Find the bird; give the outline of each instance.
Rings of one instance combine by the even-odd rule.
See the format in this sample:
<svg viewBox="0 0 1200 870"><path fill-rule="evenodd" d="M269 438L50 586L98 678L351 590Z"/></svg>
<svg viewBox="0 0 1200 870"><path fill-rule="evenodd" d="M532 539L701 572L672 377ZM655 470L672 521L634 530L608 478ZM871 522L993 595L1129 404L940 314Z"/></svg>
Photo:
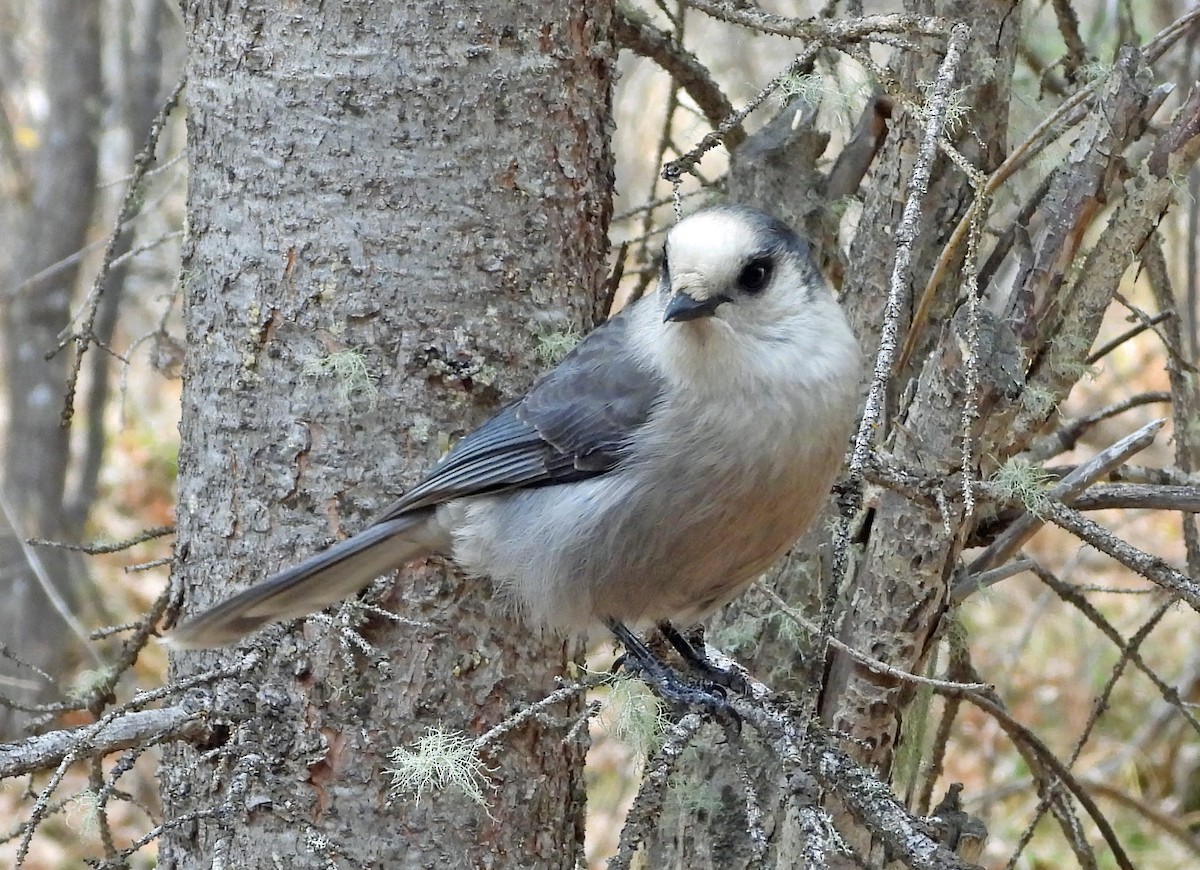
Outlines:
<svg viewBox="0 0 1200 870"><path fill-rule="evenodd" d="M444 554L466 572L491 578L498 608L534 627L587 636L606 626L630 647L634 629L671 622L692 625L734 598L789 549L814 521L837 475L857 416L862 366L858 339L812 258L808 242L768 212L743 204L716 204L676 221L666 234L657 289L608 318L527 391L457 443L427 475L359 532L182 623L163 638L174 650L227 646L269 623L302 617L356 594L376 578L421 557Z"/></svg>

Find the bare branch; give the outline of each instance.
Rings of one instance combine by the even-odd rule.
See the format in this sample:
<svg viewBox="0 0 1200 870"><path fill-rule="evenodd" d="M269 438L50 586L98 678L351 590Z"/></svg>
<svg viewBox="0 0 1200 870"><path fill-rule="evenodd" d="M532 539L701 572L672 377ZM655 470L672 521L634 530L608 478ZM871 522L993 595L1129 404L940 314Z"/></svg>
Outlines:
<svg viewBox="0 0 1200 870"><path fill-rule="evenodd" d="M1196 858L1200 860L1200 845L1195 834L1188 825L1173 812L1161 810L1140 799L1127 788L1117 788L1108 783L1090 778L1080 780L1088 790L1133 810L1149 822L1165 831L1186 847Z"/></svg>
<svg viewBox="0 0 1200 870"><path fill-rule="evenodd" d="M661 747L647 763L641 787L627 815L626 822L622 830L618 852L609 863L610 870L628 870L635 854L641 844L647 841L648 833L656 822L671 774L684 751L690 744L703 724L701 717L694 713L689 713L668 729Z"/></svg>
<svg viewBox="0 0 1200 870"><path fill-rule="evenodd" d="M880 33L893 33L909 35L945 36L951 27L944 18L899 14L863 15L841 19L817 18L790 18L769 13L748 5L736 5L725 0L687 0L687 5L718 19L763 33L835 43L856 42Z"/></svg>
<svg viewBox="0 0 1200 870"><path fill-rule="evenodd" d="M964 24L957 24L952 32L933 90L926 106L925 127L909 182L909 191L900 222L895 232L896 241L894 262L884 314L885 320L863 417L855 440L850 466L851 475L859 476L866 464L868 451L879 427L885 392L895 358L901 318L910 285L909 266L914 241L917 237L921 203L927 188L945 121L949 95L956 78L957 66L970 31Z"/></svg>
<svg viewBox="0 0 1200 870"><path fill-rule="evenodd" d="M37 553L24 539L21 533L17 512L10 503L2 488L0 488L0 509L20 546L25 559L45 596L66 624L76 635L94 663L101 665L102 661L90 639L88 632L73 612L70 606L60 593L55 583L49 575L44 563Z"/></svg>
<svg viewBox="0 0 1200 870"><path fill-rule="evenodd" d="M1134 326L1123 332L1092 352L1085 361L1089 366L1094 364L1125 343L1139 335L1143 332L1175 316L1174 310L1168 309L1138 323Z"/></svg>
<svg viewBox="0 0 1200 870"><path fill-rule="evenodd" d="M1110 824L1088 792L1074 775L1036 735L1010 715L998 698L981 694L969 694L966 699L993 718L1017 746L1031 755L1038 765L1047 767L1081 804L1101 833L1109 847L1118 866L1125 870L1135 870Z"/></svg>
<svg viewBox="0 0 1200 870"><path fill-rule="evenodd" d="M89 726L77 729L56 731L30 738L22 742L0 745L0 780L56 767L72 750L78 758L108 755L113 752L175 740L201 742L211 734L211 715L208 710L198 709L193 705L171 707L127 713L92 733Z"/></svg>
<svg viewBox="0 0 1200 870"><path fill-rule="evenodd" d="M1139 655L1138 650L1149 634L1159 623L1173 605L1173 601L1168 601L1157 609L1130 639L1128 643L1121 645L1121 656L1110 672L1108 680L1094 701L1087 722L1075 742L1075 746L1065 764L1068 769L1074 765L1100 717L1107 708L1111 695L1131 658ZM1051 795L1043 795L1027 829L1031 834L1042 814L1050 805ZM1014 864L1019 856L1021 849L1017 848L1010 858L1010 864ZM1072 832L1079 830L1077 825L1071 828Z"/></svg>
<svg viewBox="0 0 1200 870"><path fill-rule="evenodd" d="M1200 486L1161 486L1138 484L1098 484L1072 499L1069 506L1080 511L1087 511L1109 509L1138 509L1180 511L1193 514L1200 513Z"/></svg>
<svg viewBox="0 0 1200 870"><path fill-rule="evenodd" d="M123 541L104 543L96 542L89 544L69 544L61 542L37 538L28 539L27 543L34 546L45 546L79 552L91 555L104 554L122 551L142 543L172 534L176 531L173 525L147 529L131 538Z"/></svg>
<svg viewBox="0 0 1200 870"><path fill-rule="evenodd" d="M1150 404L1172 401L1172 395L1164 391L1154 391L1126 397L1095 412L1066 423L1053 433L1037 441L1024 453L1022 457L1033 463L1041 463L1061 453L1074 449L1079 439L1090 429L1097 424L1134 408Z"/></svg>
<svg viewBox="0 0 1200 870"><path fill-rule="evenodd" d="M683 88L695 102L712 126L717 127L734 112L734 108L704 65L672 35L656 27L640 9L620 5L614 17L614 35L620 45L643 57L652 60L671 76L675 84ZM746 133L739 125L728 130L724 138L725 146L732 151L745 140Z"/></svg>
<svg viewBox="0 0 1200 870"><path fill-rule="evenodd" d="M994 690L994 686L984 683L960 683L952 681L932 678L910 673L874 658L854 648L832 635L827 635L823 640L834 648L848 655L874 672L900 680L928 687L944 695L956 696L968 691L985 691ZM818 635L820 628L789 605L772 589L766 586L760 586L759 590L786 616L810 635Z"/></svg>
<svg viewBox="0 0 1200 870"><path fill-rule="evenodd" d="M833 738L811 719L802 728L787 706L779 703L771 689L754 679L724 653L710 644L705 644L705 655L720 668L740 673L752 693L751 699L737 694L731 698L735 711L773 746L776 757L785 768L806 771L848 808L852 815L886 846L890 854L907 866L921 870L965 870L976 867L943 847L929 835L924 822L911 814L894 796L887 785L836 747Z"/></svg>
<svg viewBox="0 0 1200 870"><path fill-rule="evenodd" d="M825 788L835 792L853 814L908 866L920 870L963 870L976 866L939 845L892 795L889 789L869 772L835 747L828 737L810 732L806 749L812 760L812 771Z"/></svg>
<svg viewBox="0 0 1200 870"><path fill-rule="evenodd" d="M102 263L95 276L86 303L86 312L80 328L72 334L60 336L60 344L46 356L51 358L73 341L76 348L76 356L69 374L62 415L62 426L69 427L74 411L74 399L82 359L94 339L93 329L99 307L102 290L109 274L122 226L134 209L143 177L153 161L158 141L186 83L186 76L182 76L154 119L145 144L135 158L130 182L105 248Z"/></svg>
<svg viewBox="0 0 1200 870"><path fill-rule="evenodd" d="M741 109L730 114L718 125L717 129L705 135L696 146L680 157L667 163L662 169L661 177L676 186L685 173L694 173L696 166L705 154L723 142L731 130L739 129L742 122L780 88L783 83L810 68L822 44L814 41L804 49L784 71L771 80L762 90Z"/></svg>
<svg viewBox="0 0 1200 870"><path fill-rule="evenodd" d="M1088 599L1075 587L1063 581L1040 564L1030 560L1033 573L1062 599L1072 605L1099 629L1119 650L1123 659L1128 658L1158 689L1164 701L1185 720L1196 734L1200 737L1200 722L1190 710L1177 689L1165 682L1143 658L1135 645L1125 642L1118 631ZM1174 602L1168 601L1155 612L1164 613Z"/></svg>
<svg viewBox="0 0 1200 870"><path fill-rule="evenodd" d="M1200 584L1173 567L1163 559L1134 547L1078 512L1060 503L1052 502L1047 509L1047 518L1096 549L1110 556L1136 573L1150 580L1167 591L1176 595L1200 613Z"/></svg>
<svg viewBox="0 0 1200 870"><path fill-rule="evenodd" d="M1096 480L1151 444L1165 423L1162 418L1151 422L1107 448L1073 471L1047 493L1048 499L1068 501ZM1009 560L1033 535L1044 521L1044 517L1028 512L1009 527L1006 532L984 550L967 568L968 575L978 574ZM963 583L972 582L968 577Z"/></svg>
<svg viewBox="0 0 1200 870"><path fill-rule="evenodd" d="M1064 68L1068 81L1075 83L1080 70L1089 61L1089 53L1080 35L1078 18L1069 0L1051 0L1058 24L1059 29L1067 48L1067 54L1063 61Z"/></svg>
<svg viewBox="0 0 1200 870"><path fill-rule="evenodd" d="M1147 165L1151 173L1160 178L1181 174L1187 171L1200 153L1200 87L1194 88L1186 103L1178 111L1171 126L1163 136L1159 137L1147 161Z"/></svg>

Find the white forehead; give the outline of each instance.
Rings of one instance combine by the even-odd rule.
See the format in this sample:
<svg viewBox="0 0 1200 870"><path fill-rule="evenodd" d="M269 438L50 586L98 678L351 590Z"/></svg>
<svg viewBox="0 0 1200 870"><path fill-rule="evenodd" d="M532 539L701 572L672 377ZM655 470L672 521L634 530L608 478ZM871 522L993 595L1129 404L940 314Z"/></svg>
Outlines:
<svg viewBox="0 0 1200 870"><path fill-rule="evenodd" d="M719 210L699 212L685 218L669 231L667 242L667 251L671 272L695 271L710 275L739 268L751 256L770 246L770 241L749 222L738 214Z"/></svg>

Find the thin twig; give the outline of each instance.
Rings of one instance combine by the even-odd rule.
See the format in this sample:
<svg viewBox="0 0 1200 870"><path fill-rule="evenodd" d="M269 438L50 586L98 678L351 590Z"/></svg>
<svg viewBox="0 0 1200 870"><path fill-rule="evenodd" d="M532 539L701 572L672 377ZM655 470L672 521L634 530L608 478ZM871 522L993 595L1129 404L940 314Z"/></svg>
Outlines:
<svg viewBox="0 0 1200 870"><path fill-rule="evenodd" d="M519 711L493 727L473 741L473 749L478 753L498 741L506 734L539 715L548 708L568 701L594 688L611 683L616 678L610 674L602 674L563 686L536 702L522 707Z"/></svg>
<svg viewBox="0 0 1200 870"><path fill-rule="evenodd" d="M70 369L65 392L61 424L64 428L70 425L74 412L74 400L82 360L94 338L93 331L103 289L108 277L123 224L135 208L143 177L154 160L157 143L186 83L186 76L182 76L153 120L143 148L135 157L130 181L105 247L102 262L96 274L85 304L85 314L80 328L72 333L61 336L58 346L46 355L49 359L73 342L76 350L75 359Z"/></svg>
<svg viewBox="0 0 1200 870"><path fill-rule="evenodd" d="M828 635L823 640L830 646L848 655L872 671L906 682L929 687L942 694L949 696L957 696L968 691L987 691L994 690L994 686L984 683L963 683L927 677L911 673L895 667L870 656L854 648L832 635ZM759 589L786 617L794 622L811 636L817 636L821 628L793 608L772 589L763 584Z"/></svg>
<svg viewBox="0 0 1200 870"><path fill-rule="evenodd" d="M20 534L19 518L16 511L9 501L2 488L0 488L0 509L12 530L26 560L44 595L64 622L79 639L92 661L98 666L103 666L103 661L91 641L87 630L77 618L49 575L42 559Z"/></svg>
<svg viewBox="0 0 1200 870"><path fill-rule="evenodd" d="M1172 402L1172 394L1164 391L1152 391L1126 397L1097 411L1067 422L1054 432L1034 443L1021 457L1034 464L1043 462L1061 453L1074 449L1080 439L1089 429L1098 424L1135 408L1150 404Z"/></svg>
<svg viewBox="0 0 1200 870"><path fill-rule="evenodd" d="M1175 310L1168 309L1138 322L1137 324L1116 336L1092 352L1085 360L1085 364L1089 366L1093 365L1122 345L1149 329L1175 316Z"/></svg>
<svg viewBox="0 0 1200 870"><path fill-rule="evenodd" d="M665 164L661 172L661 177L674 185L677 191L682 177L686 173L695 174L695 168L705 154L722 143L731 131L739 129L743 121L758 108L787 81L793 79L811 66L817 54L823 46L821 42L813 42L797 55L785 70L774 78L742 108L729 115L712 131L707 134L691 149L680 157Z"/></svg>
<svg viewBox="0 0 1200 870"><path fill-rule="evenodd" d="M1166 682L1157 673L1143 658L1137 648L1123 639L1119 632L1083 594L1084 590L1062 580L1039 563L1031 561L1031 571L1063 600L1072 605L1119 649L1122 660L1129 659L1156 687L1165 702L1189 724L1195 734L1200 738L1200 721L1191 711L1177 689ZM1155 612L1158 619L1158 613L1165 613L1174 602L1168 601Z"/></svg>
<svg viewBox="0 0 1200 870"><path fill-rule="evenodd" d="M966 694L965 699L993 718L1014 743L1029 750L1040 764L1049 769L1080 803L1099 830L1109 847L1118 866L1125 870L1135 870L1111 825L1091 796L1074 775L1036 735L1011 716L996 697L979 694Z"/></svg>
<svg viewBox="0 0 1200 870"><path fill-rule="evenodd" d="M1108 555L1138 574L1150 580L1167 591L1176 595L1200 613L1200 584L1173 567L1163 559L1134 547L1075 510L1056 502L1051 502L1047 509L1047 518L1096 549Z"/></svg>
<svg viewBox="0 0 1200 870"><path fill-rule="evenodd" d="M1126 298L1120 291L1113 293L1113 299L1122 305L1139 321L1139 325L1154 332L1167 352L1169 359L1182 370L1193 374L1198 370L1184 358L1182 350L1173 339L1166 334L1158 325L1170 317L1173 311L1169 308L1157 315L1152 316Z"/></svg>
<svg viewBox="0 0 1200 870"><path fill-rule="evenodd" d="M1155 611L1151 616L1125 644L1120 644L1121 654L1111 671L1105 685L1095 699L1089 716L1065 764L1068 769L1074 765L1103 713L1107 708L1109 699L1118 681L1123 674L1128 663L1135 657L1140 660L1139 649L1151 632L1159 623L1173 605L1173 601L1168 600ZM1050 804L1051 795L1043 795L1026 830L1032 831ZM1020 852L1019 847L1010 858L1010 864L1015 864Z"/></svg>
<svg viewBox="0 0 1200 870"><path fill-rule="evenodd" d="M148 529L128 539L122 541L106 543L95 542L90 544L71 544L39 538L30 538L26 542L33 546L43 546L94 555L111 553L129 549L139 544L172 534L176 531L174 525L167 525Z"/></svg>
<svg viewBox="0 0 1200 870"><path fill-rule="evenodd" d="M668 728L663 737L663 743L653 757L647 761L640 788L628 812L622 830L617 854L609 861L610 870L629 870L636 853L652 827L656 825L662 803L670 777L683 753L704 724L702 718L697 713L689 713Z"/></svg>
<svg viewBox="0 0 1200 870"><path fill-rule="evenodd" d="M950 93L954 84L962 50L970 33L967 25L959 23L952 31L934 88L927 103L924 130L909 181L909 190L900 221L895 233L896 241L894 262L884 313L884 322L870 387L861 423L855 438L850 467L851 475L860 476L867 462L867 456L880 424L884 397L895 357L902 316L908 296L909 272L913 246L918 235L922 201L927 190L944 124Z"/></svg>
<svg viewBox="0 0 1200 870"><path fill-rule="evenodd" d="M673 83L684 89L700 109L710 124L715 127L734 112L733 107L705 66L672 34L655 27L643 11L628 7L619 7L614 17L614 35L620 45L654 62L671 76ZM739 127L730 130L725 137L726 148L733 151L746 139L745 131Z"/></svg>
<svg viewBox="0 0 1200 870"><path fill-rule="evenodd" d="M749 4L736 4L722 0L687 0L687 5L718 19L759 32L794 38L824 41L830 43L854 43L884 33L945 37L950 29L946 19L936 17L892 13L856 16L847 18L791 18L765 12Z"/></svg>
<svg viewBox="0 0 1200 870"><path fill-rule="evenodd" d="M1164 486L1133 484L1096 484L1070 501L1070 507L1080 511L1087 511L1113 509L1135 509L1177 511L1193 514L1200 513L1200 486Z"/></svg>

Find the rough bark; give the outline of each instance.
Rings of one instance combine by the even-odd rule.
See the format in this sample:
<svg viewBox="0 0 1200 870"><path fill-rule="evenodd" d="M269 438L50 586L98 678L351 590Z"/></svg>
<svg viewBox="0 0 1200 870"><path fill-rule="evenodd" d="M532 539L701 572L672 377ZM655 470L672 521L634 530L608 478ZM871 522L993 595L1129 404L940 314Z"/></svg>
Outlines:
<svg viewBox="0 0 1200 870"><path fill-rule="evenodd" d="M947 579L960 548L958 515L944 517L938 509L921 509L890 493L874 509L862 563L853 578L853 600L841 629L842 641L909 672L919 672L946 605ZM897 456L935 478L952 478L962 465L962 434L956 420L967 399L961 341L966 328L961 317L964 291L960 284L965 246L959 247L955 263L945 270L928 323L947 327L928 329L915 344L908 372L899 372L892 382L901 385L916 376L916 391L910 404L899 413L889 446ZM970 23L971 36L963 55L960 100L971 109L956 139L970 161L985 173L995 169L1006 152L1009 94L1020 22L1008 2L939 2L917 4L916 11ZM857 234L851 255L856 267L846 288L847 303L866 347L873 351L880 320L869 299L877 299L891 267L887 252L894 250L893 231L903 204L920 119L902 116L887 138L860 225L875 229ZM890 771L903 708L912 699L912 685L896 685L840 654L832 653L832 664L823 689L821 716L834 728L860 741L855 756L885 773ZM943 155L936 164L922 210L921 234L914 245L911 271L920 289L975 195L968 178ZM938 59L910 55L898 78L905 82L931 81Z"/></svg>
<svg viewBox="0 0 1200 870"><path fill-rule="evenodd" d="M608 5L523 2L494 6L349 2L303 12L279 2L185 3L189 48L190 235L184 257L188 349L183 400L176 579L185 589L188 610L197 609L355 528L415 480L448 443L529 384L536 370L536 335L586 327L603 282L611 170L608 140L611 63ZM169 752L162 769L166 819L220 807L220 813L167 831L159 859L164 867L256 866L511 867L573 867L582 842L581 743L565 744L562 726L536 720L522 727L493 758L487 811L454 790L390 802L385 755L436 725L477 733L552 689L573 649L559 639L534 637L502 616L486 585L433 562L405 570L382 602L423 627L370 618L357 625L369 652L317 620L252 640L264 649L264 666L221 689L222 707L243 710L222 745ZM367 381L340 381L322 361L349 351L366 364ZM195 672L218 653L178 656L173 676Z"/></svg>

